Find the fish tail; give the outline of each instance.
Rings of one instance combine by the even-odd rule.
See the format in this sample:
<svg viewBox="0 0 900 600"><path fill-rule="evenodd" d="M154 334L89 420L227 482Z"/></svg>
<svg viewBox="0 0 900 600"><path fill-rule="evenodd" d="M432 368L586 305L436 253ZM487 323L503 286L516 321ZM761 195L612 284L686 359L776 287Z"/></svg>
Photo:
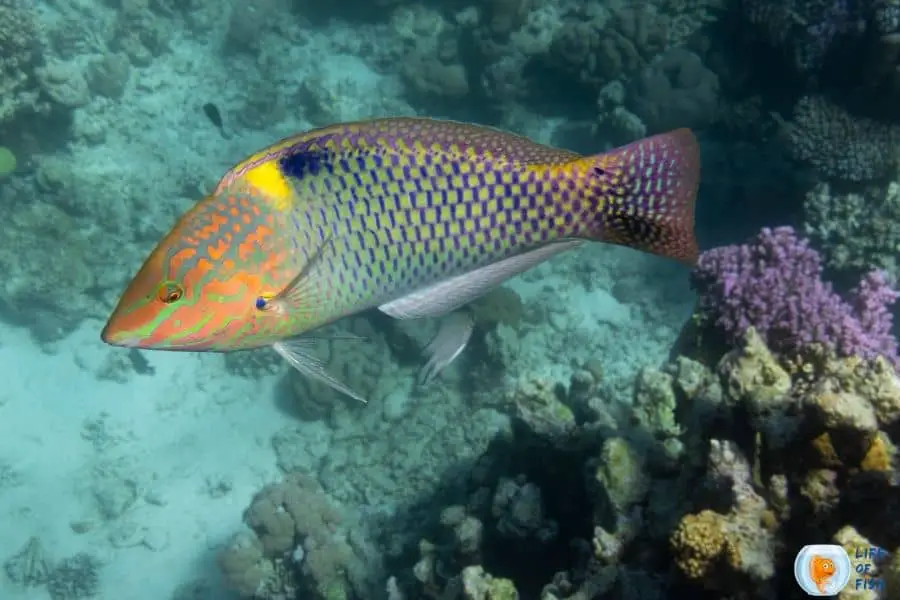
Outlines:
<svg viewBox="0 0 900 600"><path fill-rule="evenodd" d="M631 247L692 265L696 262L699 252L694 233L694 212L699 183L700 165L699 146L693 133L686 128L642 139L606 153L577 159L578 171L588 176L584 188L589 212L585 216L588 226L583 236L590 239Z"/></svg>

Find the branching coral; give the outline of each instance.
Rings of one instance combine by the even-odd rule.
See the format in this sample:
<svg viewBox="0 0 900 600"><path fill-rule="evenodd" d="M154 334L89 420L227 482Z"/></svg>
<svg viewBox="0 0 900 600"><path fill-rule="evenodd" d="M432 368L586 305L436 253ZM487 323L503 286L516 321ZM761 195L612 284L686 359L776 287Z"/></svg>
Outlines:
<svg viewBox="0 0 900 600"><path fill-rule="evenodd" d="M872 180L891 174L898 163L900 146L900 126L878 122L867 117L854 115L839 106L820 96L805 96L796 103L792 120L784 124L783 132L789 150L796 159L810 163L823 178L858 182Z"/></svg>
<svg viewBox="0 0 900 600"><path fill-rule="evenodd" d="M703 254L691 278L700 294L698 316L733 342L749 328L754 327L773 350L790 354L804 351L814 345L821 345L841 356L857 356L867 359L883 356L893 363L900 365L897 353L897 342L891 332L892 318L889 308L897 298L897 293L890 288L882 273L875 272L865 276L847 302L836 294L828 283L822 282L821 257L789 228L764 229L751 243L711 249Z"/></svg>
<svg viewBox="0 0 900 600"><path fill-rule="evenodd" d="M826 263L831 268L846 272L858 272L873 269L882 269L891 275L894 281L900 281L900 182L892 181L888 185L872 184L861 190L842 192L835 186L827 183L820 183L807 193L804 204L805 214L805 232L820 248Z"/></svg>

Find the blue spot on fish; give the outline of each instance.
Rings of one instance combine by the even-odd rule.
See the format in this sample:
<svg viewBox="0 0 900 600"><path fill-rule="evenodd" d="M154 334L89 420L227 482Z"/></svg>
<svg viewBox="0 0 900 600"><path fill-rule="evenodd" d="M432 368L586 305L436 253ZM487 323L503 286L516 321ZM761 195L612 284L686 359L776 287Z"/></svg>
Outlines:
<svg viewBox="0 0 900 600"><path fill-rule="evenodd" d="M307 148L299 148L286 155L279 159L278 164L280 169L285 176L291 177L299 179L309 175L317 175L324 169L331 173L333 172L333 167L331 163L330 157L327 153Z"/></svg>

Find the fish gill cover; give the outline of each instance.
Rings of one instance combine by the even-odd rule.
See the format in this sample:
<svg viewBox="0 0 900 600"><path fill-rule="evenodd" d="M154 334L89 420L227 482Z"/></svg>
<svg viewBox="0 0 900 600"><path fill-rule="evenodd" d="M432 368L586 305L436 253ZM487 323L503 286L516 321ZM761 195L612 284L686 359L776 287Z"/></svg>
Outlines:
<svg viewBox="0 0 900 600"><path fill-rule="evenodd" d="M0 0L0 146L15 158L15 169L0 176L0 364L4 365L0 404L0 598L252 599L591 598L793 599L806 597L793 579L793 557L803 545L833 543L848 549L854 573L840 599L900 598L900 503L897 446L900 441L900 385L896 372L896 287L900 272L900 4L895 0L390 0L331 2L280 0ZM440 117L498 127L571 152L591 155L677 128L692 128L704 152L696 230L704 252L695 271L626 249L593 244L543 263L469 304L473 326L466 350L427 387L416 384L422 353L441 319L399 322L378 311L338 322L311 352L324 368L370 400L368 406L346 401L328 386L300 375L269 351L197 355L104 347L97 334L127 282L179 215L214 190L227 170L282 138L336 123L398 115ZM294 153L280 167L294 178L330 163L316 153Z"/></svg>

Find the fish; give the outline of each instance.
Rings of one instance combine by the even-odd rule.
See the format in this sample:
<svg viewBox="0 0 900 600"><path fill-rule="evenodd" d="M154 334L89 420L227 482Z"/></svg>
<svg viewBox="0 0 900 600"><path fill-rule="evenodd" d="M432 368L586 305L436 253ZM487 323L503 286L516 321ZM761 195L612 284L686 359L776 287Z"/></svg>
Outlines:
<svg viewBox="0 0 900 600"><path fill-rule="evenodd" d="M202 106L203 111L206 116L219 131L224 139L230 139L230 135L225 130L224 123L219 108L213 103L207 103Z"/></svg>
<svg viewBox="0 0 900 600"><path fill-rule="evenodd" d="M694 212L700 177L699 142L687 128L649 137L607 152L588 156L545 145L516 134L474 124L421 117L394 117L329 125L284 139L247 157L226 172L211 193L187 210L154 248L121 295L100 335L105 343L120 347L176 351L225 352L270 347L300 372L358 400L367 400L328 372L311 348L328 339L319 329L340 320L375 308L398 320L439 318L437 333L423 351L427 359L418 380L427 385L462 353L475 327L468 303L512 278L564 252L591 241L625 246L692 265L697 261L698 248L694 233Z"/></svg>
<svg viewBox="0 0 900 600"><path fill-rule="evenodd" d="M829 593L828 586L836 570L835 564L832 559L817 555L813 555L810 559L809 564L809 574L810 578L816 586L820 593L825 594Z"/></svg>

